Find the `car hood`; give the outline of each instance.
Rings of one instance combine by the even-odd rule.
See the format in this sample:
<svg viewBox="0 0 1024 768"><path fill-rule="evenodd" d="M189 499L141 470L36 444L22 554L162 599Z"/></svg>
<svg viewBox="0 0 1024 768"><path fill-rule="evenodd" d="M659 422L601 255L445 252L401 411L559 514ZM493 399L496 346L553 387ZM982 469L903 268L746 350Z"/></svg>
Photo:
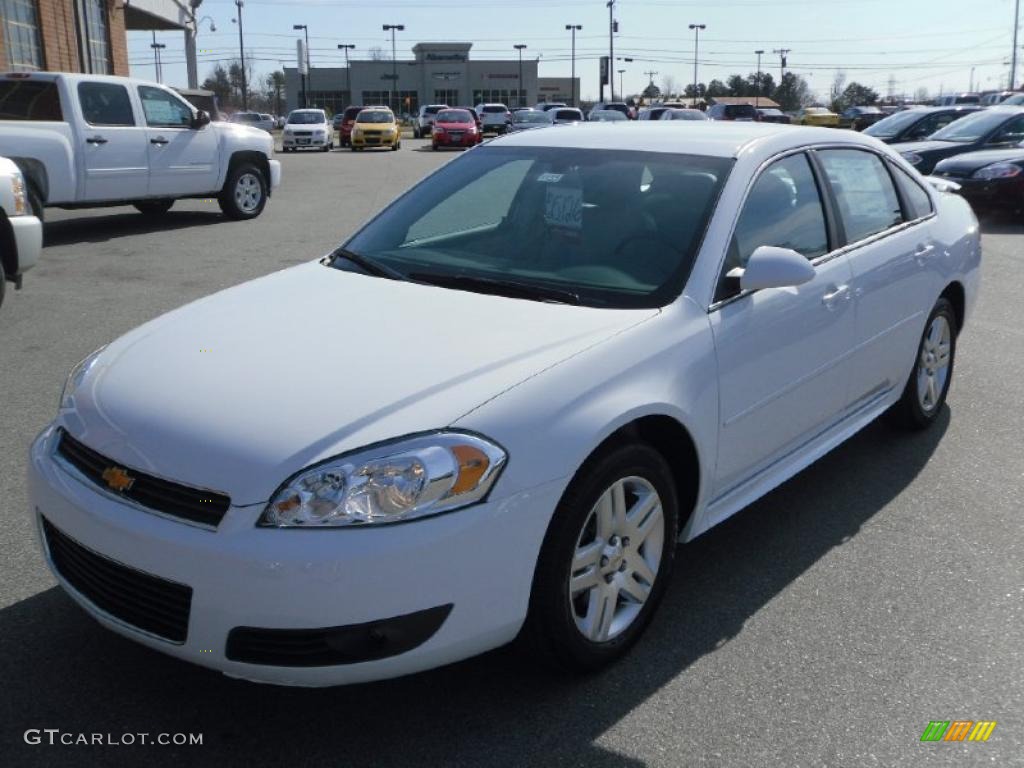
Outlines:
<svg viewBox="0 0 1024 768"><path fill-rule="evenodd" d="M918 154L952 150L966 146L957 142L930 140L906 142L893 143L892 148L896 151L902 153L913 153Z"/></svg>
<svg viewBox="0 0 1024 768"><path fill-rule="evenodd" d="M84 443L123 465L186 484L225 492L239 505L264 502L288 476L317 461L383 440L451 425L461 416L530 377L657 314L657 310L608 310L491 296L365 276L312 263L279 272L194 302L142 326L107 346L73 395L74 405L62 413L58 422Z"/></svg>
<svg viewBox="0 0 1024 768"><path fill-rule="evenodd" d="M988 165L999 162L1024 163L1024 148L1019 147L1011 149L988 150L965 153L943 160L935 168L936 173L955 172L959 175L976 170Z"/></svg>

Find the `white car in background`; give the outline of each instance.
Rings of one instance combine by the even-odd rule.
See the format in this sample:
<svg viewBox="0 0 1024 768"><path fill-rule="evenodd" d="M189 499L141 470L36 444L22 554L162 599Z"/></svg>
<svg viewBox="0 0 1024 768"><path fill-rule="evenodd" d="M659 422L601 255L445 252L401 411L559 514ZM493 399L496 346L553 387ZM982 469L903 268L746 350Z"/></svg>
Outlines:
<svg viewBox="0 0 1024 768"><path fill-rule="evenodd" d="M482 130L483 133L496 133L501 134L507 132L512 120L512 116L507 106L499 103L481 103L476 106L475 111L481 120Z"/></svg>
<svg viewBox="0 0 1024 768"><path fill-rule="evenodd" d="M52 571L71 596L105 626L151 648L238 677L285 684L327 685L387 678L441 665L520 639L541 659L579 670L596 669L622 656L644 630L669 582L677 542L694 538L782 483L886 412L908 427L928 428L942 413L959 335L978 295L980 252L978 225L965 200L933 188L893 150L857 133L759 124L695 123L685 131L658 121L632 131L595 123L516 133L465 152L399 198L328 256L206 297L157 318L87 357L70 372L56 417L30 448L30 512Z"/></svg>
<svg viewBox="0 0 1024 768"><path fill-rule="evenodd" d="M236 112L230 116L229 122L251 126L270 133L274 130L274 120L270 115L253 112Z"/></svg>
<svg viewBox="0 0 1024 768"><path fill-rule="evenodd" d="M435 104L431 105L423 105L419 109L413 125L414 138L422 138L431 134L437 114L444 109L448 109L448 105L440 104Z"/></svg>
<svg viewBox="0 0 1024 768"><path fill-rule="evenodd" d="M283 129L282 138L282 148L284 152L313 148L326 152L330 150L333 144L333 135L331 126L323 109L297 109L290 112Z"/></svg>
<svg viewBox="0 0 1024 768"><path fill-rule="evenodd" d="M42 246L42 223L34 213L27 183L18 166L8 158L0 157L0 306L3 302L7 282L12 282L17 290L21 288L23 276L37 262Z"/></svg>

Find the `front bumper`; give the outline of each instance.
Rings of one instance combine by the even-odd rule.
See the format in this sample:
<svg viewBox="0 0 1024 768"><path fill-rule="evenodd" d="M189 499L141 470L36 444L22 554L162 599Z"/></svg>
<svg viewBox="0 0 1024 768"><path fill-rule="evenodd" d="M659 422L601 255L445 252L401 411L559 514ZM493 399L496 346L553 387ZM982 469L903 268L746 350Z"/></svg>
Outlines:
<svg viewBox="0 0 1024 768"><path fill-rule="evenodd" d="M400 139L400 132L396 132L390 136L382 135L379 136L365 133L353 133L350 139L351 146L360 147L391 147L398 143Z"/></svg>
<svg viewBox="0 0 1024 768"><path fill-rule="evenodd" d="M333 140L329 134L327 136L321 137L309 136L311 137L299 137L284 135L282 139L282 146L285 148L309 148L316 147L321 148L325 146L332 146Z"/></svg>
<svg viewBox="0 0 1024 768"><path fill-rule="evenodd" d="M552 512L564 485L561 481L434 518L374 529L284 530L255 528L262 506L231 507L215 532L151 514L104 494L53 455L54 427L47 428L32 445L29 467L30 506L40 530L43 519L82 546L127 567L192 588L186 638L180 644L161 639L113 617L75 590L47 558L59 582L85 610L109 629L152 648L238 678L288 685L320 686L362 682L403 675L453 662L504 644L514 638L525 618L536 559ZM228 658L228 636L236 628L289 629L347 628L450 606L438 630L416 647L388 658L334 665L294 667L240 662Z"/></svg>
<svg viewBox="0 0 1024 768"><path fill-rule="evenodd" d="M8 219L13 231L15 248L15 259L17 266L17 273L7 277L15 277L22 274L37 263L42 248L43 232L42 222L36 216L15 216Z"/></svg>
<svg viewBox="0 0 1024 768"><path fill-rule="evenodd" d="M472 147L481 142L481 136L477 131L472 134L465 133L458 137L454 137L447 133L435 133L432 138L432 142L440 147Z"/></svg>
<svg viewBox="0 0 1024 768"><path fill-rule="evenodd" d="M271 190L275 189L280 185L281 177L281 165L280 161L269 159L270 179L270 186Z"/></svg>

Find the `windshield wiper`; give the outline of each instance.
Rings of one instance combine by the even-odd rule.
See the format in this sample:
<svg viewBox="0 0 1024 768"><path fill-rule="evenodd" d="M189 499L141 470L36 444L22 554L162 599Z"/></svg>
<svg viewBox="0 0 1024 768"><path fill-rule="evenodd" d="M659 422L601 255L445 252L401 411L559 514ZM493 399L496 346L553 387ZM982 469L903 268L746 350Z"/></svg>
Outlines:
<svg viewBox="0 0 1024 768"><path fill-rule="evenodd" d="M375 276L396 280L407 281L408 277L399 271L367 257L344 248L337 248L332 255L332 261L338 258L342 258L355 264L360 267L365 271Z"/></svg>
<svg viewBox="0 0 1024 768"><path fill-rule="evenodd" d="M579 295L570 291L527 283L460 274L448 274L417 272L408 275L408 279L437 286L503 296L576 305L581 304Z"/></svg>

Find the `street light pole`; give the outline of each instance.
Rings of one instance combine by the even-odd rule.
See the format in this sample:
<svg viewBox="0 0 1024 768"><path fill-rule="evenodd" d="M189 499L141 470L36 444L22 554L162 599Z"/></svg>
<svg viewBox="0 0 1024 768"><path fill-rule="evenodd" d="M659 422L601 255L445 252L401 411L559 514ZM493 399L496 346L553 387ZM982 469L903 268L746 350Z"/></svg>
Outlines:
<svg viewBox="0 0 1024 768"><path fill-rule="evenodd" d="M391 88L389 98L389 106L395 109L395 101L398 81L396 51L396 42L395 35L396 31L404 31L405 27L401 24L383 24L383 31L391 31L392 41L392 63ZM401 110L395 110L397 113Z"/></svg>
<svg viewBox="0 0 1024 768"><path fill-rule="evenodd" d="M566 30L571 30L572 44L572 52L571 57L572 63L571 68L571 91L572 95L571 99L573 108L578 106L578 95L576 90L575 49L575 44L576 32L582 29L582 25L570 25L565 26Z"/></svg>
<svg viewBox="0 0 1024 768"><path fill-rule="evenodd" d="M1010 74L1008 88L1010 90L1014 90L1016 75L1018 43L1019 13L1020 0L1015 0L1012 52Z"/></svg>
<svg viewBox="0 0 1024 768"><path fill-rule="evenodd" d="M515 44L514 47L518 52L519 56L518 86L516 102L518 107L524 106L522 74L522 51L528 47L526 44Z"/></svg>
<svg viewBox="0 0 1024 768"><path fill-rule="evenodd" d="M706 29L706 24L697 24L691 23L688 28L693 30L695 35L694 63L693 102L695 106L698 90L698 57L699 35L699 31Z"/></svg>
<svg viewBox="0 0 1024 768"><path fill-rule="evenodd" d="M234 0L237 7L237 20L239 31L240 61L242 93L243 111L248 111L248 101L244 43L243 28L242 9L244 5L244 0Z"/></svg>
<svg viewBox="0 0 1024 768"><path fill-rule="evenodd" d="M624 90L623 81L623 75L626 70L624 69L618 69L617 71L620 76L620 97L624 99L625 98L624 94L625 94Z"/></svg>
<svg viewBox="0 0 1024 768"><path fill-rule="evenodd" d="M154 57L155 77L158 82L162 83L162 65L160 55L160 50L166 48L166 44L158 44L156 41L155 31L153 31L152 36L153 41L150 47L154 50Z"/></svg>
<svg viewBox="0 0 1024 768"><path fill-rule="evenodd" d="M344 50L346 69L346 85L350 104L354 103L351 87L351 74L349 60L349 51L357 47L353 44L339 44L337 47Z"/></svg>
<svg viewBox="0 0 1024 768"><path fill-rule="evenodd" d="M609 56L608 65L610 93L610 101L615 101L614 86L614 78L611 74L611 70L614 60L614 45L613 41L614 37L614 8L615 0L609 0L606 4L609 10Z"/></svg>
<svg viewBox="0 0 1024 768"><path fill-rule="evenodd" d="M763 48L755 51L757 58L757 86L755 92L755 109L759 107L759 98L762 87L761 66L761 58L764 53Z"/></svg>
<svg viewBox="0 0 1024 768"><path fill-rule="evenodd" d="M309 107L308 98L309 84L311 84L311 73L309 47L308 25L304 24L293 24L293 30L303 30L305 37L305 54L306 74L302 76L302 107Z"/></svg>

